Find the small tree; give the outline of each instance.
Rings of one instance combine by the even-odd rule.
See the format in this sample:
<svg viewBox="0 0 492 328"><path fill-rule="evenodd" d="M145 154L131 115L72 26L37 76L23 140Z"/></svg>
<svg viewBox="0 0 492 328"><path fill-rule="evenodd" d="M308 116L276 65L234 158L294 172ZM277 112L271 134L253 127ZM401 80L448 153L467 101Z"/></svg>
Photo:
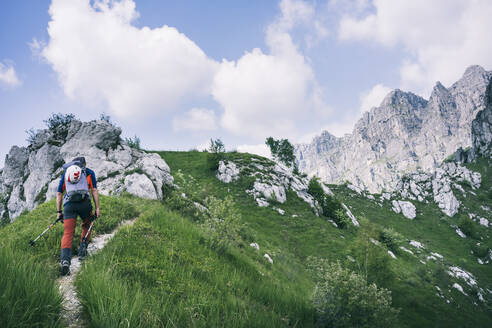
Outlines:
<svg viewBox="0 0 492 328"><path fill-rule="evenodd" d="M265 143L269 146L271 152L273 157L277 160L283 163L288 167L294 166L296 169L296 165L293 145L287 139L283 139L277 140L271 137L267 138Z"/></svg>
<svg viewBox="0 0 492 328"><path fill-rule="evenodd" d="M225 148L224 143L220 140L222 139L215 139L215 140L211 138L210 141L209 149L208 149L210 153L218 154L219 153L223 153L225 152Z"/></svg>
<svg viewBox="0 0 492 328"><path fill-rule="evenodd" d="M125 141L129 147L139 150L141 149L140 146L140 138L135 135L133 138L126 138Z"/></svg>
<svg viewBox="0 0 492 328"><path fill-rule="evenodd" d="M221 139L210 139L210 144L208 149L209 153L207 156L207 160L209 168L214 171L218 169L220 160L223 160L225 151L225 146Z"/></svg>

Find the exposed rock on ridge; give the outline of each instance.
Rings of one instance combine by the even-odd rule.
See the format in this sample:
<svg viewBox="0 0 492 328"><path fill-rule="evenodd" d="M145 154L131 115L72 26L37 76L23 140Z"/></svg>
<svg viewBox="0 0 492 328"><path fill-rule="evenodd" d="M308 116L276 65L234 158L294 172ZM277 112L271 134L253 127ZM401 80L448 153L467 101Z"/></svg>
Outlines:
<svg viewBox="0 0 492 328"><path fill-rule="evenodd" d="M487 103L486 91L492 79L492 72L485 71L481 66L471 66L465 72L462 78L449 88L445 88L441 83L437 83L428 101L412 93L395 90L389 93L380 106L365 113L355 126L352 133L339 139L325 131L310 143L296 146L296 155L300 169L310 175L316 175L328 183L341 183L349 181L356 186L372 193L377 193L383 190L395 191L402 176L406 173L420 170L424 172L433 172L445 159L459 148L468 148L477 143L481 153L490 154L491 127L492 115ZM478 131L472 141L472 123L474 119L473 128Z"/></svg>
<svg viewBox="0 0 492 328"><path fill-rule="evenodd" d="M68 126L60 126L52 130L47 129L38 132L29 147L12 147L9 153L6 157L4 170L0 171L0 217L12 220L26 210L32 210L39 204L54 197L62 171L62 165L77 156L85 156L88 167L95 171L97 179L99 192L107 195L128 192L137 196L152 199L162 198L162 185L173 185L173 180L169 168L163 159L158 154L151 154L131 148L120 139L121 129L105 121L82 122L74 119Z"/></svg>

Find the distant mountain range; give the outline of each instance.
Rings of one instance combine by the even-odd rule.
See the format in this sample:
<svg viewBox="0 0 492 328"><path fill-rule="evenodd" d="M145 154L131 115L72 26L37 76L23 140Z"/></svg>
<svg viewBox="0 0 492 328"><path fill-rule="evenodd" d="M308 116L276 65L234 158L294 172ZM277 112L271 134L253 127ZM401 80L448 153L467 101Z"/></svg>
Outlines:
<svg viewBox="0 0 492 328"><path fill-rule="evenodd" d="M353 132L340 138L334 136L327 131L314 138L310 144L298 144L295 151L300 169L310 175L316 175L328 183L342 183L347 181L374 194L385 190L393 192L404 174L418 171L431 172L441 164L443 160L452 155L460 148L467 150L473 145L472 130L472 123L479 112L492 105L492 101L487 97L487 90L492 80L492 73L479 66L470 66L461 78L448 89L437 81L429 100L423 98L410 92L405 92L397 89L390 92L384 99L380 106L365 112L354 128ZM483 113L480 122L475 123L477 136L487 149L490 142L490 117Z"/></svg>

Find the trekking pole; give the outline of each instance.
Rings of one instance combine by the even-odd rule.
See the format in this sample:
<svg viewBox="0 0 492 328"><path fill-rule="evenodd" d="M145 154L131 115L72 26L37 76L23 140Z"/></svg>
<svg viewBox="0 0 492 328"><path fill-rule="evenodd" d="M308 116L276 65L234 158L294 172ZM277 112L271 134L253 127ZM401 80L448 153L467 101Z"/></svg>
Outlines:
<svg viewBox="0 0 492 328"><path fill-rule="evenodd" d="M59 218L57 218L54 222L50 224L48 228L46 229L39 235L33 240L30 240L29 244L31 245L29 246L34 246L36 241L46 233L58 222L63 220L63 217Z"/></svg>
<svg viewBox="0 0 492 328"><path fill-rule="evenodd" d="M87 256L87 239L92 229L95 219L95 214L91 219L92 221L85 235L82 240L81 245L80 243L79 256L81 258L85 258L83 257Z"/></svg>

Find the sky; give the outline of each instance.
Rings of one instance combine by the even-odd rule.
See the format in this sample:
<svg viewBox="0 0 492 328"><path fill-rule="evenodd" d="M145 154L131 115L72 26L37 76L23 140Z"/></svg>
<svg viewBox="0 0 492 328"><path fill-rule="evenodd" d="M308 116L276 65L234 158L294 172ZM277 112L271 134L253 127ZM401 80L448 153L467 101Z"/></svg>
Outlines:
<svg viewBox="0 0 492 328"><path fill-rule="evenodd" d="M109 115L114 123L122 128L124 137L138 136L144 148L160 150L185 150L206 148L210 138L220 138L228 149L266 154L266 137L287 138L293 143L308 142L324 129L338 136L350 132L362 113L379 104L390 91L397 88L428 97L437 80L448 86L461 77L467 67L476 64L492 70L492 38L488 35L492 28L492 0L460 0L270 0L161 1L155 0L5 0L0 3L0 107L2 118L0 145L0 168L12 145L26 146L26 130L45 128L44 121L53 113L72 113L84 121L98 119L101 114Z"/></svg>

